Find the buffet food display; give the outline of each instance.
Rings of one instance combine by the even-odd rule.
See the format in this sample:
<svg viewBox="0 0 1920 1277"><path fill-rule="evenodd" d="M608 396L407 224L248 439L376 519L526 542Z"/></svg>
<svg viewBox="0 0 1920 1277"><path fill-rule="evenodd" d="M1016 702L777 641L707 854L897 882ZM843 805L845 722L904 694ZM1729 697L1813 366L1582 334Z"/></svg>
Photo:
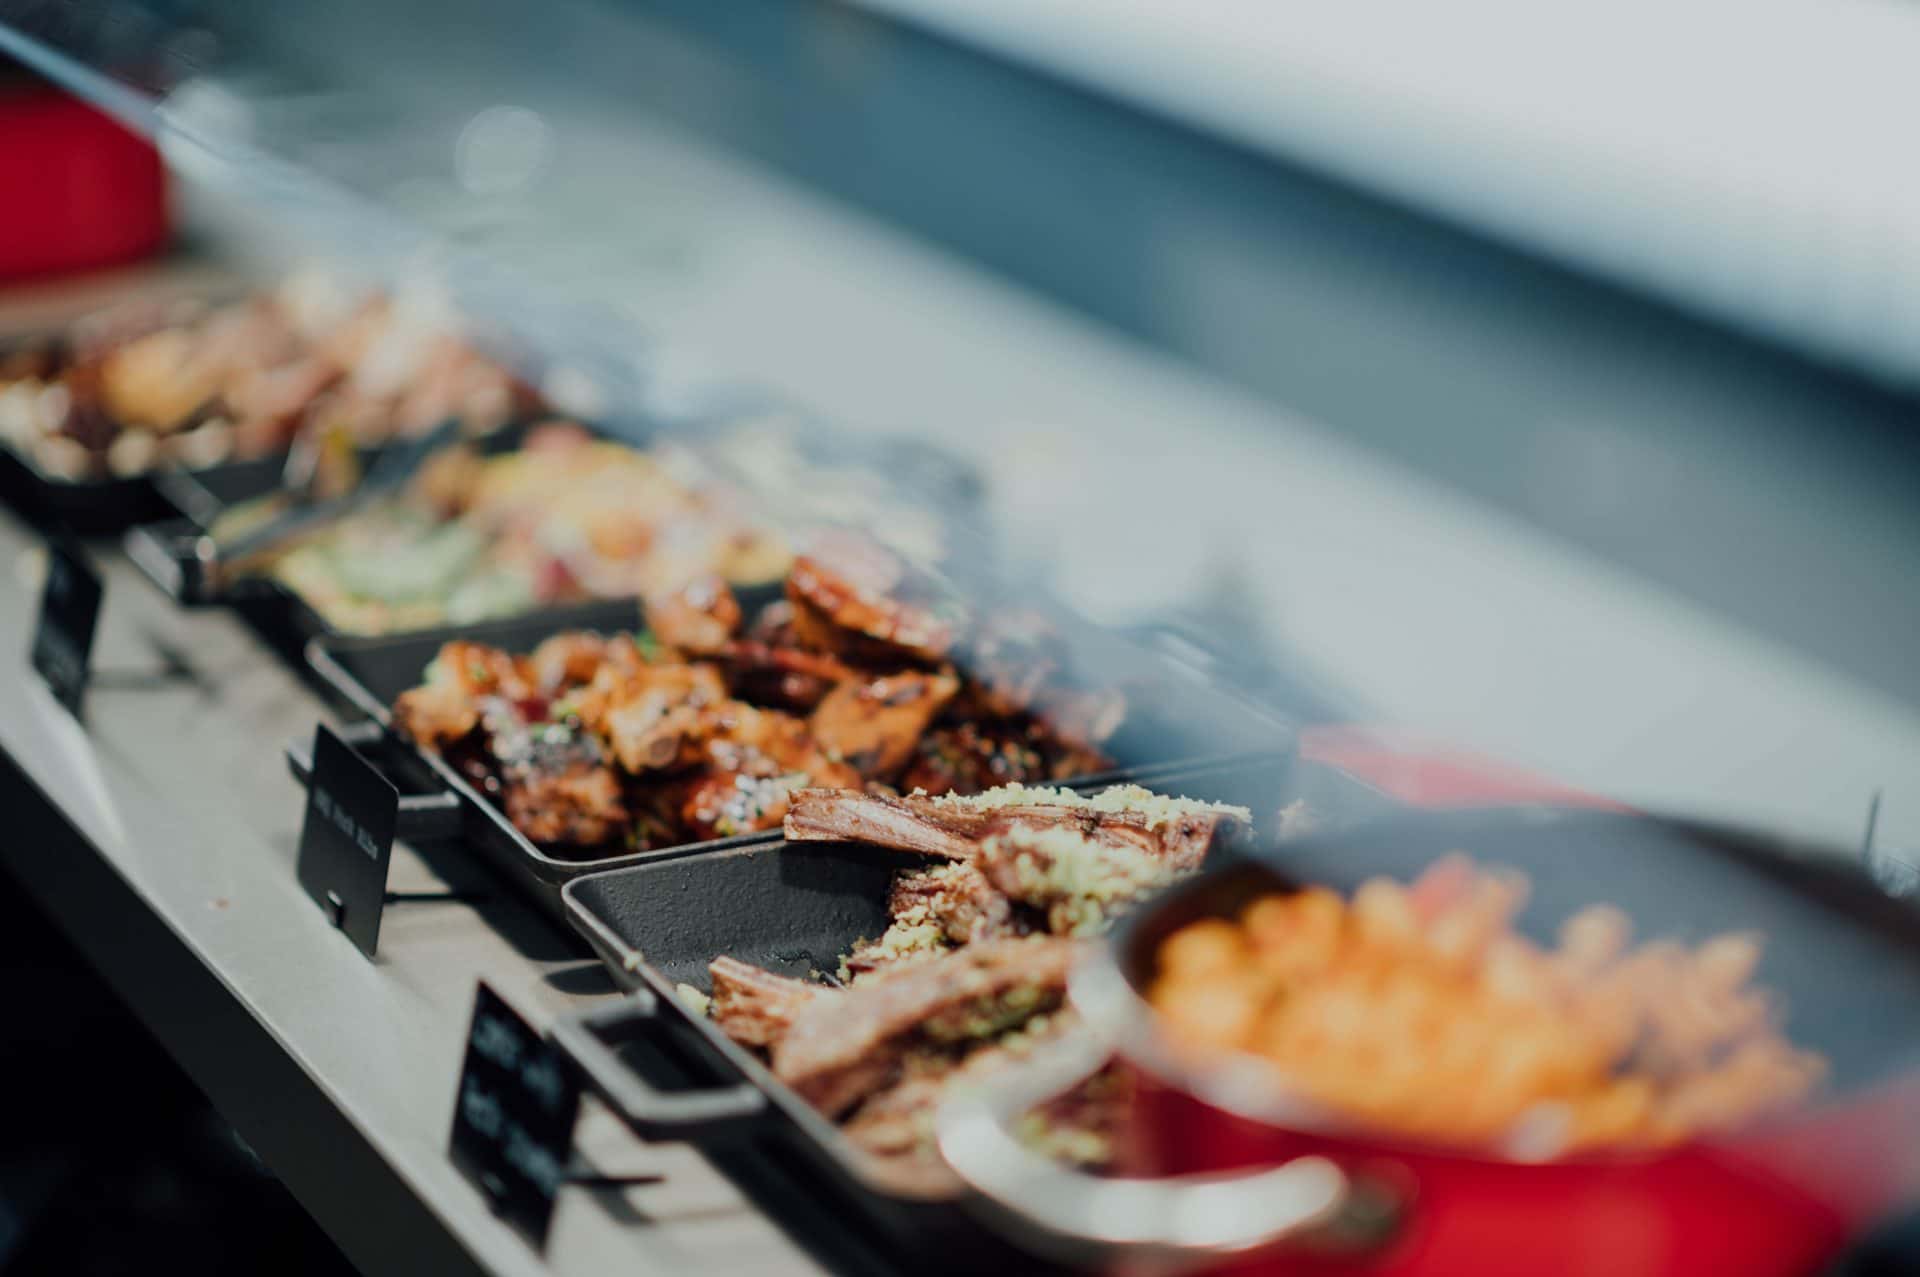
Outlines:
<svg viewBox="0 0 1920 1277"><path fill-rule="evenodd" d="M858 843L931 860L927 866L902 865L887 895L887 930L844 953L837 970L812 981L781 976L724 954L710 965L712 1018L734 1042L767 1054L774 1077L839 1123L856 1146L889 1162L889 1175L921 1184L940 1175L931 1119L947 1089L980 1084L1047 1042L1076 1030L1075 1016L1061 1007L1071 966L1122 910L1199 867L1211 850L1251 825L1248 809L1154 793L1138 785L1120 785L1093 794L1014 784L971 795L885 797L841 790L805 789L796 792L784 818L789 855L806 855L808 843ZM1108 1162L1126 1093L1111 1078L1099 1078L1037 1115L1036 1137L1065 1156L1096 1165Z"/></svg>
<svg viewBox="0 0 1920 1277"><path fill-rule="evenodd" d="M482 355L443 323L381 294L354 299L329 282L302 274L277 290L219 303L196 299L131 303L79 319L60 331L25 341L0 355L0 440L50 480L72 482L138 476L163 465L194 469L281 453L301 434L338 430L363 446L423 432L451 418L478 434L527 412L534 397L499 364Z"/></svg>
<svg viewBox="0 0 1920 1277"><path fill-rule="evenodd" d="M0 356L0 440L46 480L82 484L326 447L352 460L337 505L279 480L198 523L212 546L248 545L242 575L302 602L320 621L309 663L371 721L364 732L457 792L470 845L480 809L504 841L491 854L585 934L638 999L628 1009L646 1033L690 1032L761 1113L747 1149L804 1167L897 1235L980 1235L960 1203L986 1199L1023 1242L1073 1231L1060 1203L1096 1199L1114 1175L1218 1174L1309 1152L1348 1166L1400 1166L1427 1217L1368 1242L1385 1271L1455 1271L1472 1249L1449 1230L1531 1229L1506 1196L1526 1173L1619 1164L1685 1172L1661 1228L1682 1228L1698 1185L1769 1214L1779 1238L1740 1251L1786 1273L1832 1249L1813 1225L1920 1186L1874 1145L1847 1195L1721 1185L1717 1150L1795 1132L1766 1152L1790 1170L1811 1118L1862 1074L1818 1014L1850 990L1770 978L1769 954L1824 942L1869 914L1862 882L1809 880L1770 847L1713 860L1714 837L1623 814L1581 844L1598 885L1556 916L1552 936L1521 922L1542 863L1511 869L1512 833L1439 843L1430 829L1348 841L1341 813L1303 803L1285 713L1255 706L1233 732L1190 678L1131 679L1146 653L1087 661L1046 598L966 592L936 565L952 547L940 521L873 473L822 467L763 432L714 436L744 487L723 482L672 439L637 445L546 414L509 371L391 297L343 298L306 282L232 301L139 306L93 317ZM1092 1063L1008 1119L1034 1200L999 1192L988 1163L953 1158L945 1121L1071 1046ZM1642 843L1713 865L1707 934L1624 899L1636 880L1597 852L1643 855ZM694 1136L712 1124L698 1099L622 1114L651 1137ZM574 1025L559 1034L610 1098L627 1069ZM1920 988L1920 943L1903 917L1874 967ZM1726 1255L1687 1234L1645 1272L1711 1271ZM390 484L378 484L380 446L428 436ZM1344 1205L1245 1247L1320 1237ZM1497 1188L1462 1192L1450 1175L1469 1162ZM785 518L766 494L783 480L802 489ZM1229 753L1198 760L1189 744L1217 732ZM946 473L947 506L966 504L968 482ZM1687 860L1639 860L1648 881ZM1251 733L1279 753L1240 750Z"/></svg>
<svg viewBox="0 0 1920 1277"><path fill-rule="evenodd" d="M1091 774L1111 766L1099 743L1120 724L1125 704L1111 695L1053 686L1054 667L1004 652L983 626L978 665L957 665L958 624L930 604L911 601L904 565L868 545L854 554L795 558L780 598L750 620L724 578L713 574L648 598L645 634L559 633L522 656L463 640L445 644L416 687L395 701L392 720L402 737L444 754L536 844L590 856L614 848L645 850L780 828L795 792L815 786L965 794L1002 779L1055 780Z"/></svg>
<svg viewBox="0 0 1920 1277"><path fill-rule="evenodd" d="M338 633L378 634L480 620L596 598L656 597L712 573L741 586L775 580L785 570L790 555L781 536L760 527L719 486L680 474L668 458L597 436L571 422L547 421L529 429L516 447L501 452L476 443L451 447L431 456L403 488L324 523L260 557L250 570L290 591ZM291 496L275 494L232 510L211 528L216 541L241 537L292 504Z"/></svg>

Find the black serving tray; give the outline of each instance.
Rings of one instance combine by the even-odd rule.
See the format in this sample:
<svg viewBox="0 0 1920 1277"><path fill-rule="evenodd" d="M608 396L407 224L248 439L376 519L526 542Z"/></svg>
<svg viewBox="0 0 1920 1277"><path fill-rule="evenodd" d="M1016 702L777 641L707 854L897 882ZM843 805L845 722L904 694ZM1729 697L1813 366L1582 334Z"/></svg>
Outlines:
<svg viewBox="0 0 1920 1277"><path fill-rule="evenodd" d="M304 597L271 577L252 576L239 579L213 599L198 598L194 577L196 545L222 515L243 503L268 496L281 488L285 455L231 463L195 471L168 471L155 474L154 483L180 517L130 528L122 541L127 554L155 586L180 606L220 605L235 611L276 654L306 673L306 649L313 639L340 633ZM503 426L478 439L463 439L458 442L478 445L486 456L515 450L537 422L529 420ZM370 471L391 451L407 447L406 440L360 450L362 473ZM331 696L332 689L322 685L319 690Z"/></svg>
<svg viewBox="0 0 1920 1277"><path fill-rule="evenodd" d="M11 447L0 445L0 496L33 526L48 532L64 532L83 537L112 535L132 526L168 516L173 510L166 497L157 489L152 472L131 476L73 480L50 477Z"/></svg>
<svg viewBox="0 0 1920 1277"><path fill-rule="evenodd" d="M602 601L503 619L388 636L322 635L307 645L307 664L333 697L387 731L391 748L419 761L447 792L458 796L463 813L462 835L555 918L567 917L560 891L569 881L586 875L689 856L780 842L777 832L754 833L661 849L588 859L561 859L536 846L436 751L423 750L391 733L390 706L401 693L419 684L424 670L445 642L462 638L518 653L530 651L546 638L563 631L581 629L611 632L643 628L644 616L635 601ZM1242 736L1262 735L1273 751L1262 756L1279 768L1292 754L1293 732L1283 723L1248 714L1238 723ZM1193 755L1153 758L1148 754L1139 767L1068 781L1077 787L1106 784L1136 773L1152 777L1168 766L1192 766L1212 759ZM778 586L735 590L749 613L778 597ZM289 754L298 777L302 744Z"/></svg>
<svg viewBox="0 0 1920 1277"><path fill-rule="evenodd" d="M807 1184L809 1211L827 1211L915 1270L976 1272L1000 1262L1031 1272L1035 1263L976 1225L953 1196L921 1196L892 1184L837 1128L708 1020L689 1009L675 990L682 983L708 991L708 961L722 953L795 977L833 968L841 954L887 927L886 903L894 874L915 858L896 851L843 843L788 844L776 839L579 877L562 891L568 920L587 938L631 999L555 1026L555 1038L629 1126L649 1141L688 1141L776 1215L795 1208L791 1185ZM1120 781L1139 783L1163 792L1249 805L1266 803L1289 788L1290 754L1274 753L1136 769L1074 785L1092 791ZM1236 859L1232 851L1216 850L1214 859Z"/></svg>
<svg viewBox="0 0 1920 1277"><path fill-rule="evenodd" d="M1521 928L1550 936L1559 919L1589 903L1619 903L1634 917L1637 935L1704 935L1760 927L1770 941L1758 980L1785 998L1795 1036L1831 1054L1838 1084L1853 1088L1920 1066L1914 1017L1887 1014L1920 996L1920 908L1887 896L1838 851L1753 832L1619 811L1525 806L1415 812L1329 768L1295 760L1279 794L1309 794L1322 823L1297 839L1261 838L1251 854L1215 855L1206 873L1124 920L1110 942L1126 962L1181 920L1228 907L1254 885L1309 882L1350 890L1375 873L1408 878L1450 850L1526 870L1536 887ZM646 1139L690 1142L778 1218L797 1182L842 1217L844 1230L873 1239L898 1262L941 1271L1036 1270L950 1198L908 1197L894 1190L836 1128L679 997L678 982L707 990L706 962L721 953L796 975L885 926L884 897L900 852L810 843L804 849L752 848L582 878L565 889L568 914L633 998L559 1023L554 1037L629 1126ZM1205 777L1173 769L1140 781L1206 797ZM1675 869L1689 888L1673 891Z"/></svg>

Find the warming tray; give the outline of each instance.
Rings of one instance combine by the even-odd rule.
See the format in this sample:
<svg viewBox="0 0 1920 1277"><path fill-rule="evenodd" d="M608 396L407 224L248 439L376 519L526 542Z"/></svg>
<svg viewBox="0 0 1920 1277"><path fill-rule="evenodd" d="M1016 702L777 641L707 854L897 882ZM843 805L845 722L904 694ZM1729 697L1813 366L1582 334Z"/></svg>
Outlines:
<svg viewBox="0 0 1920 1277"><path fill-rule="evenodd" d="M422 750L392 734L390 707L399 694L417 685L422 673L444 643L458 637L518 652L529 651L551 635L570 629L610 631L637 629L645 624L637 602L611 600L487 622L379 637L330 635L314 639L306 649L309 666L334 696L387 731L391 750L417 762L440 788L459 799L462 835L506 873L556 919L567 916L560 889L571 880L587 875L665 860L779 841L778 832L762 832L594 859L563 859L547 853L528 839L451 764L434 751ZM1156 759L1149 730L1136 726L1123 729L1116 740L1127 736L1117 756L1134 767L1063 782L1078 787L1107 784L1122 778L1156 776L1170 766L1192 766L1218 756L1195 754L1185 740ZM1281 760L1291 756L1293 733L1287 724L1245 710L1233 724L1223 724L1221 737L1259 738L1276 752L1263 757ZM749 613L772 599L772 589L738 589L736 593ZM304 783L299 760L307 745L300 741L289 756Z"/></svg>
<svg viewBox="0 0 1920 1277"><path fill-rule="evenodd" d="M940 1254L956 1269L976 1271L1002 1249L960 1201L902 1197L863 1171L864 1159L839 1130L772 1076L766 1066L680 1002L677 982L704 988L706 960L722 952L793 974L884 926L884 891L901 857L885 850L810 844L803 853L754 848L580 879L565 890L570 915L634 998L559 1024L554 1034L632 1129L647 1139L692 1142L724 1171L750 1185L777 1166L835 1196L836 1208L922 1266ZM1846 861L1777 838L1614 811L1584 811L1521 806L1349 823L1336 814L1318 831L1250 856L1215 857L1214 873L1173 890L1123 924L1113 943L1134 954L1138 938L1254 882L1312 881L1348 890L1375 872L1407 877L1446 851L1462 847L1485 861L1524 868L1537 886L1525 918L1551 920L1584 904L1617 901L1634 914L1638 933L1692 936L1759 924L1772 941L1758 982L1787 997L1796 1032L1832 1054L1841 1086L1855 1087L1920 1064L1920 1044L1907 1017L1886 1015L1920 979L1920 913L1881 894ZM1709 901L1656 888L1676 856L1694 857L1692 881L1715 884ZM993 1213L1031 1239L1035 1228L1010 1198ZM1161 786L1195 792L1173 773L1160 776Z"/></svg>
<svg viewBox="0 0 1920 1277"><path fill-rule="evenodd" d="M1002 1248L965 1216L954 1198L913 1196L888 1183L831 1122L774 1077L765 1065L683 1004L674 987L682 982L706 991L708 961L724 953L791 976L832 968L841 953L886 929L886 899L895 873L913 859L898 852L852 844L811 843L794 851L776 839L581 877L563 890L568 920L585 935L632 998L556 1027L555 1037L642 1138L690 1142L751 1192L777 1167L842 1213L849 1209L918 1267L976 1271ZM1287 789L1292 754L1280 752L1132 770L1075 785L1088 790L1123 781L1210 800L1262 805ZM778 1189L767 1189L767 1208L779 1211ZM1033 1266L1025 1257L1012 1259L1024 1272ZM1272 816L1255 815L1263 829Z"/></svg>

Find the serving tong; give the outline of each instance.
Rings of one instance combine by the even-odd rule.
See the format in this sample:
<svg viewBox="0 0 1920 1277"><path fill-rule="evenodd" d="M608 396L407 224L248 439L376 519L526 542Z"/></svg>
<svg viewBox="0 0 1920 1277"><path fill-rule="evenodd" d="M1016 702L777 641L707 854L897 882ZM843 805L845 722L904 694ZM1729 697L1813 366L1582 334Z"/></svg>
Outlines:
<svg viewBox="0 0 1920 1277"><path fill-rule="evenodd" d="M132 530L124 543L128 554L168 595L184 605L209 605L229 600L237 583L271 557L350 514L404 488L428 458L459 435L460 421L450 417L427 433L384 449L364 472L349 436L338 430L300 435L295 441L282 468L280 488L257 501L256 506L279 505L279 509L261 522L226 536L189 518Z"/></svg>

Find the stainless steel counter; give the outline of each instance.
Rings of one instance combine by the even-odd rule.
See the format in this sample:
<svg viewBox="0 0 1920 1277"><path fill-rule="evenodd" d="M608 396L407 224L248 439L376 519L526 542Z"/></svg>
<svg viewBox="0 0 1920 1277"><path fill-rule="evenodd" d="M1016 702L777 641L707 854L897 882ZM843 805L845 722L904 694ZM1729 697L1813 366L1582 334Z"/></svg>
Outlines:
<svg viewBox="0 0 1920 1277"><path fill-rule="evenodd" d="M107 588L84 727L59 708L25 661L44 558L37 536L10 518L0 522L0 649L13 664L0 693L0 786L7 815L0 862L84 953L365 1273L757 1273L813 1271L813 1264L694 1153L642 1145L590 1101L579 1130L581 1152L603 1172L660 1171L667 1181L651 1188L563 1190L545 1262L500 1222L445 1157L454 1089L476 978L484 978L535 1022L611 994L602 971L549 922L497 892L479 906L422 903L389 908L378 961L367 962L296 886L292 867L303 802L279 751L323 716L322 704L227 613L174 611L116 552L97 553ZM407 847L394 852L392 887L423 890L445 880ZM140 686L133 677L159 668L165 647L184 653L195 678ZM486 876L457 862L440 868L454 881Z"/></svg>

